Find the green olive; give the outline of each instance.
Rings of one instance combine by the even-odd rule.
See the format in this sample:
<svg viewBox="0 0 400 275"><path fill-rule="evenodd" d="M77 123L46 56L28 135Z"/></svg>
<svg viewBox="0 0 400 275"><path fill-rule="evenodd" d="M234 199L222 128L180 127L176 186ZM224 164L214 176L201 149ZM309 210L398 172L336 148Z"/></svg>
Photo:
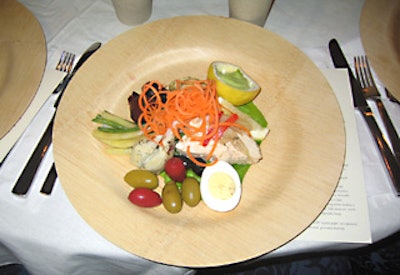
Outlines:
<svg viewBox="0 0 400 275"><path fill-rule="evenodd" d="M182 207L182 198L179 190L175 182L171 181L166 184L165 185L162 191L162 196L163 204L166 210L171 213L177 213L181 211Z"/></svg>
<svg viewBox="0 0 400 275"><path fill-rule="evenodd" d="M188 177L183 181L182 185L182 189L181 189L183 201L188 205L192 207L196 206L199 203L201 199L200 189L200 185L198 181L194 178L192 177Z"/></svg>
<svg viewBox="0 0 400 275"><path fill-rule="evenodd" d="M154 189L158 187L158 180L157 176L153 173L147 170L142 170L138 169L140 170L133 170L129 172L125 175L124 180L131 186L135 188L143 188Z"/></svg>

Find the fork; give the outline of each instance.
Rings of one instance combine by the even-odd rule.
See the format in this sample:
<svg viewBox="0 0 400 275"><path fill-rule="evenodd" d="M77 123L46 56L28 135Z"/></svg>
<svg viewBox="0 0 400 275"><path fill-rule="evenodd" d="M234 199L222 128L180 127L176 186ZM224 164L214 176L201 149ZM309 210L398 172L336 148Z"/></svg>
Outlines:
<svg viewBox="0 0 400 275"><path fill-rule="evenodd" d="M374 80L372 74L368 60L367 56L358 56L354 58L354 64L357 78L361 84L365 98L373 100L376 104L385 127L387 131L386 131L391 144L394 155L400 163L400 140L398 135L389 116L383 103L380 98L380 95L377 88Z"/></svg>
<svg viewBox="0 0 400 275"><path fill-rule="evenodd" d="M70 52L64 51L63 51L61 56L56 66L56 70L62 71L63 72L67 72L67 74L70 74L72 70L74 63L76 55ZM44 194L48 195L51 193L57 178L57 173L56 171L54 162L53 162L50 170L41 188L40 192Z"/></svg>
<svg viewBox="0 0 400 275"><path fill-rule="evenodd" d="M74 62L75 58L75 54L71 53L72 52L63 51L59 60L56 66L56 70L69 73L71 72Z"/></svg>
<svg viewBox="0 0 400 275"><path fill-rule="evenodd" d="M19 195L25 195L29 189L46 152L52 143L52 136L53 126L58 105L63 94L71 79L73 78L77 71L89 57L101 47L101 42L96 42L89 46L81 56L70 73L67 73L52 93L58 95L58 96L54 104L54 112L50 121L38 144L36 146L34 150L22 172L12 190L12 193ZM56 179L55 169L51 169L50 174L47 178L42 189L45 194L49 194ZM63 60L69 64L73 64L64 57ZM47 188L47 184L50 184L50 188ZM53 165L54 167L54 160Z"/></svg>
<svg viewBox="0 0 400 275"><path fill-rule="evenodd" d="M13 188L12 192L19 195L25 195L29 189L31 185L33 179L40 164L40 162L34 161L31 159L42 159L48 150L48 146L43 146L43 149L35 150L19 178ZM66 72L67 74L64 79L71 74L72 69L75 59L75 54L65 51L63 51L55 69L59 71ZM54 168L52 167L40 191L45 194L50 194L52 190L57 175ZM53 91L53 94L59 94L60 90L58 87ZM38 145L42 149L41 143L48 142L42 138ZM52 128L52 123L50 123L48 127ZM60 98L60 95L57 97Z"/></svg>

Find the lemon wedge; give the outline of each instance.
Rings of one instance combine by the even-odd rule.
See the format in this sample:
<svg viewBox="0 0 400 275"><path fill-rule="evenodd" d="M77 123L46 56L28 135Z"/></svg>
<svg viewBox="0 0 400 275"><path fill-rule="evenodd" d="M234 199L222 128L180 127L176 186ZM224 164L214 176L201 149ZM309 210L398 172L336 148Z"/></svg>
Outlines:
<svg viewBox="0 0 400 275"><path fill-rule="evenodd" d="M208 71L208 79L216 81L216 86L217 94L225 99L235 106L243 105L252 101L257 95L261 89L259 85L253 80L239 67L235 65L226 62L216 61L210 64Z"/></svg>
<svg viewBox="0 0 400 275"><path fill-rule="evenodd" d="M266 137L269 131L269 127L263 127L248 115L240 110L228 101L221 97L218 98L218 99L220 103L223 108L224 112L234 113L238 115L239 119L235 122L244 126L249 130L251 135L254 140L261 141Z"/></svg>

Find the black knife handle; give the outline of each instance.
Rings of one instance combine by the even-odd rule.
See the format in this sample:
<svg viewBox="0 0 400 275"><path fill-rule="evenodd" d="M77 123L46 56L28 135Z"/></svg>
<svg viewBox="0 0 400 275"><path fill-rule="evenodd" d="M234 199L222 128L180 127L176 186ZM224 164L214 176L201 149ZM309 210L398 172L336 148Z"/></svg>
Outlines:
<svg viewBox="0 0 400 275"><path fill-rule="evenodd" d="M355 77L343 53L339 44L336 39L333 39L329 41L329 48L335 68L340 68L347 69L350 82L352 89L356 89L362 92L362 88L360 83ZM367 103L362 93L354 93L354 90L353 93L353 97L354 105L357 107L361 106L365 106L368 104Z"/></svg>
<svg viewBox="0 0 400 275"><path fill-rule="evenodd" d="M29 189L32 183L33 179L40 164L51 143L52 137L52 131L53 127L54 115L52 119L47 127L40 141L37 145L32 154L28 162L13 188L12 193L19 195L25 195Z"/></svg>
<svg viewBox="0 0 400 275"><path fill-rule="evenodd" d="M336 68L343 68L350 69L350 67L347 61L344 56L339 44L336 39L331 39L329 42L328 46L332 56L336 56L332 60Z"/></svg>
<svg viewBox="0 0 400 275"><path fill-rule="evenodd" d="M57 178L57 173L56 171L54 161L52 165L52 166L41 189L40 192L49 196L52 191L54 185Z"/></svg>
<svg viewBox="0 0 400 275"><path fill-rule="evenodd" d="M377 145L386 167L393 184L397 192L397 195L400 196L400 163L396 159L385 141L381 132L373 116L372 112L368 112L366 111L360 110L366 122L369 127L371 134L372 134Z"/></svg>

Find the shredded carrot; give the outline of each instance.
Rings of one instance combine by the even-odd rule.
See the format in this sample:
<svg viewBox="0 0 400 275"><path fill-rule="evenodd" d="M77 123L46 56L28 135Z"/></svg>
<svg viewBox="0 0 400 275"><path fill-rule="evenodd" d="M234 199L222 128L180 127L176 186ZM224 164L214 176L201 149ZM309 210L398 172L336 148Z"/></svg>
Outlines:
<svg viewBox="0 0 400 275"><path fill-rule="evenodd" d="M153 86L163 87L158 81L151 81L145 84L139 97L139 107L142 112L139 117L138 124L146 137L151 140L155 140L157 136L165 134L168 129L171 129L175 137L180 140L184 134L192 141L198 141L201 145L207 140L214 139L215 144L212 147L211 151L208 155L206 160L210 160L216 147L219 127L228 127L233 126L241 128L248 132L246 128L236 123L220 122L220 117L223 109L217 99L215 82L211 80L191 80L175 80L176 89L172 91L159 91ZM187 151L188 157L195 163L200 166L209 165L210 163L205 164L198 161L192 156L188 146Z"/></svg>

